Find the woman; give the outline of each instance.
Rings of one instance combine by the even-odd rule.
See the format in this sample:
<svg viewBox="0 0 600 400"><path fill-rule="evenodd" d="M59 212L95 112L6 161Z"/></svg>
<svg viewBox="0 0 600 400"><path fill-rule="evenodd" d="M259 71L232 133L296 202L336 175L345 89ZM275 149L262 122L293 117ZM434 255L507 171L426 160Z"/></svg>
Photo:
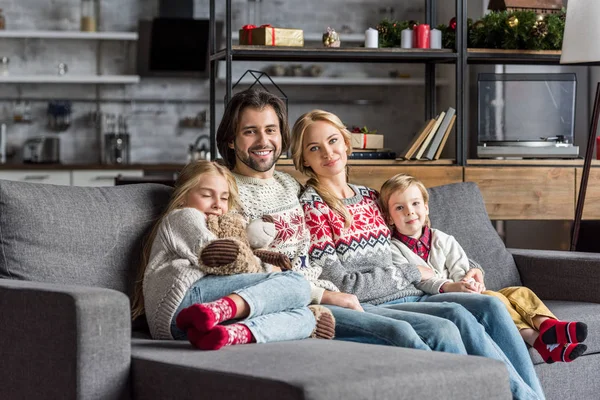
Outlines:
<svg viewBox="0 0 600 400"><path fill-rule="evenodd" d="M496 298L450 293L434 296L418 302L397 302L404 297L414 298L420 294L412 283L429 278L430 270L425 268L399 269L393 267L390 244L390 232L377 205L377 192L369 188L348 184L347 156L352 152L350 141L351 135L336 115L316 109L301 116L296 122L292 131L292 155L296 169L308 176L307 188L300 199L304 209L306 224L311 233L310 258L311 266L323 269L318 282L326 282L327 289L355 294L363 304L365 311L403 320L409 322L418 333L425 335L436 327L431 325L432 317L451 320L459 329L468 354L486 356L504 361L508 367L513 395L518 398L544 398L543 393L527 351L504 306ZM404 276L404 270L420 271L421 276ZM423 314L428 314L425 323Z"/></svg>

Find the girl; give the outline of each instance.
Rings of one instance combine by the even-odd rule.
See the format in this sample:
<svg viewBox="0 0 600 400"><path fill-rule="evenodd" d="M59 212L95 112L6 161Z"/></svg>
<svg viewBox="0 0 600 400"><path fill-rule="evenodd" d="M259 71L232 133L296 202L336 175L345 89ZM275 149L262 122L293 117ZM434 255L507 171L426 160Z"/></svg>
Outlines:
<svg viewBox="0 0 600 400"><path fill-rule="evenodd" d="M508 368L513 395L517 398L544 398L543 393L526 348L501 302L496 299L477 296L432 297L426 301L405 303L402 299L423 293L414 288L414 283L432 276L432 272L415 268L411 270L393 267L389 231L377 205L378 194L370 188L348 184L347 156L351 153L351 135L337 116L326 111L314 110L301 116L294 125L292 135L292 155L296 169L308 176L307 188L300 198L305 214L306 223L311 235L309 255L311 264L322 269L317 285L328 285L324 288L355 294L362 303L365 311L407 321L423 336L436 329L436 321L447 319L453 322L460 332L468 354L486 356L504 361ZM503 349L508 357L499 349L496 343Z"/></svg>
<svg viewBox="0 0 600 400"><path fill-rule="evenodd" d="M215 350L227 345L256 342L260 343L307 338L312 335L332 338L333 318L328 310L321 308L314 311L320 318L316 327L315 317L307 306L310 300L310 288L308 282L299 274L290 271L264 274L244 274L224 276L204 275L199 268L199 255L204 247L217 239L206 226L206 214L221 215L237 207L237 185L229 170L213 162L199 161L185 165L178 178L171 199L165 211L152 230L144 252L133 304L133 318L146 313L151 333L154 339L182 339L186 337L195 347L205 350ZM233 319L243 319L236 323L220 324ZM272 271L281 271L276 267L272 266Z"/></svg>
<svg viewBox="0 0 600 400"><path fill-rule="evenodd" d="M398 174L385 182L381 189L381 207L387 221L393 229L392 250L395 265L401 266L415 264L430 268L433 272L433 277L417 285L419 289L431 294L454 292L481 293L499 298L506 306L523 339L538 351L547 364L557 361L571 362L584 353L587 347L581 343L587 336L587 327L585 323L560 321L554 315L532 291L525 287L510 287L502 289L497 292L485 290L482 271L470 269L466 253L453 237L430 227L428 202L429 198L427 190L423 183L410 175Z"/></svg>

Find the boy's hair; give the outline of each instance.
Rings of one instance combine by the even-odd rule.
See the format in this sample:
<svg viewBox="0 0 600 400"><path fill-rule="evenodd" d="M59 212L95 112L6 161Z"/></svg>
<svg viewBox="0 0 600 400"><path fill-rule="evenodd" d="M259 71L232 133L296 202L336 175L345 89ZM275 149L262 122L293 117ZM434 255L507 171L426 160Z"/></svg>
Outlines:
<svg viewBox="0 0 600 400"><path fill-rule="evenodd" d="M416 178L407 174L398 174L385 181L380 190L380 196L379 200L381 209L387 222L390 218L389 201L394 192L398 191L403 192L407 190L410 186L415 185L420 190L425 204L429 204L429 194L424 184ZM430 220L428 215L425 221L426 226L430 226Z"/></svg>
<svg viewBox="0 0 600 400"><path fill-rule="evenodd" d="M185 200L189 192L199 185L204 175L210 174L220 176L226 179L229 191L228 205L230 210L236 210L239 206L239 201L238 190L235 178L229 170L223 166L217 163L204 160L200 160L188 164L181 170L174 186L174 190L171 195L168 205L153 226L144 243L140 265L139 264L134 289L132 305L132 320L144 314L143 281L145 271L149 258L152 246L162 220L170 213L176 209L185 207Z"/></svg>
<svg viewBox="0 0 600 400"><path fill-rule="evenodd" d="M334 114L326 111L315 109L300 116L293 126L292 132L291 149L293 161L296 169L297 170L310 178L306 184L314 187L316 191L330 208L339 215L343 217L345 222L345 227L349 227L352 221L352 217L343 203L342 200L333 194L320 183L317 176L311 168L304 165L303 148L303 141L306 130L314 123L318 121L329 123L339 130L348 149L346 154L350 155L352 153L351 140L351 134L339 118ZM349 169L346 164L346 175L348 178Z"/></svg>
<svg viewBox="0 0 600 400"><path fill-rule="evenodd" d="M249 107L262 111L265 107L270 106L273 108L279 120L279 126L282 139L282 145L281 152L284 153L288 150L290 138L289 126L287 118L287 113L285 103L278 97L273 94L263 90L257 89L248 89L235 94L227 105L216 133L216 141L219 152L223 159L224 165L230 169L234 169L236 161L235 150L229 147L230 142L235 141L235 137L239 127L240 118L243 110Z"/></svg>

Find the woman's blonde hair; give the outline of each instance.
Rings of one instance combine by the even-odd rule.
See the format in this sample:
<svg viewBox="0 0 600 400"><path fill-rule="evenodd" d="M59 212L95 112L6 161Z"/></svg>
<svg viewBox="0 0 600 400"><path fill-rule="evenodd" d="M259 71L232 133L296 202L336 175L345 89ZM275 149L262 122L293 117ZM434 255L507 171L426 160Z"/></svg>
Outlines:
<svg viewBox="0 0 600 400"><path fill-rule="evenodd" d="M234 177L230 171L225 167L217 163L203 160L199 160L188 164L181 170L174 186L174 190L167 206L152 228L144 243L141 260L137 273L134 290L132 305L132 320L144 314L143 281L145 271L149 258L153 243L161 223L164 218L175 209L186 207L186 198L189 192L199 185L204 175L209 174L220 176L226 179L229 191L228 205L230 210L234 210L238 208L239 202L238 188Z"/></svg>
<svg viewBox="0 0 600 400"><path fill-rule="evenodd" d="M380 196L379 200L381 209L384 216L385 220L389 222L390 218L389 201L393 193L400 191L401 192L405 192L410 186L415 185L420 190L425 204L429 204L429 195L425 186L421 181L414 177L406 174L398 174L385 181L380 190ZM428 215L425 221L426 226L430 226L430 220Z"/></svg>
<svg viewBox="0 0 600 400"><path fill-rule="evenodd" d="M300 172L309 177L309 179L306 184L313 187L327 205L336 213L344 218L346 228L350 226L352 218L346 207L340 199L329 191L323 184L319 182L318 177L312 169L304 165L303 149L303 141L306 130L314 123L320 121L325 122L330 124L339 130L347 147L347 153L349 156L352 152L351 141L351 134L339 118L335 114L325 111L316 109L306 113L299 117L295 123L292 130L291 149L293 161L296 169ZM348 177L349 169L346 164L346 177Z"/></svg>

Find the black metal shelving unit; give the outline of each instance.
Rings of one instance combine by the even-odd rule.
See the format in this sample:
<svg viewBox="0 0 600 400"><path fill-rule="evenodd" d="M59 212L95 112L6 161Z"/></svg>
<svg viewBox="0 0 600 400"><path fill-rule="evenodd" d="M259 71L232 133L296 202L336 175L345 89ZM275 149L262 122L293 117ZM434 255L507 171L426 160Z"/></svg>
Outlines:
<svg viewBox="0 0 600 400"><path fill-rule="evenodd" d="M210 66L210 144L212 157L216 156L216 72L217 62L223 60L226 66L225 91L225 102L230 101L232 94L232 70L231 63L236 60L253 61L275 60L281 61L343 62L366 63L421 63L425 65L425 104L424 115L426 119L433 118L436 113L435 99L436 95L435 75L437 64L455 64L456 86L456 165L466 165L467 143L465 139L466 104L464 87L466 82L467 55L466 48L466 0L455 0L457 20L457 52L448 49L427 51L421 50L345 48L336 49L326 48L282 48L266 46L233 46L232 41L232 20L231 0L225 0L225 41L223 50L216 47L215 0L210 0L210 26L211 38L209 42ZM435 27L436 0L426 0L425 23Z"/></svg>

